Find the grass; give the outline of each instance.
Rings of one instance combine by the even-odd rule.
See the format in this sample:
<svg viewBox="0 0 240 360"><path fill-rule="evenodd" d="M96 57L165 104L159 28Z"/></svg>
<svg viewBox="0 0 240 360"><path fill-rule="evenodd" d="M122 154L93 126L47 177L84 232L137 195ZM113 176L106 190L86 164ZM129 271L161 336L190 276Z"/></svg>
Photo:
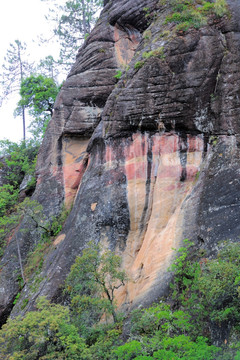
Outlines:
<svg viewBox="0 0 240 360"><path fill-rule="evenodd" d="M162 59L166 58L165 57L164 50L163 46L161 47L160 47L154 50L148 52L144 52L142 55L143 58L145 59L149 59L151 57L158 57Z"/></svg>
<svg viewBox="0 0 240 360"><path fill-rule="evenodd" d="M207 25L210 15L214 15L218 17L221 17L228 14L228 10L226 0L215 0L215 2L211 2L202 0L172 0L171 3L173 12L165 18L165 23L175 23L178 31L186 31L191 27L195 28L199 28L203 26Z"/></svg>

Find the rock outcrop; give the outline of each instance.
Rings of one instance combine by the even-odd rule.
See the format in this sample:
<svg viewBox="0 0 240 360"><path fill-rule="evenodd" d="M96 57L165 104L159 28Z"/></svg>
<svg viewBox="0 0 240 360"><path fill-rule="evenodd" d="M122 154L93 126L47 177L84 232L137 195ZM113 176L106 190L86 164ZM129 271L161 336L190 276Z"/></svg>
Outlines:
<svg viewBox="0 0 240 360"><path fill-rule="evenodd" d="M196 246L204 248L209 256L214 254L220 241L228 239L239 241L239 199L240 189L239 172L240 60L240 12L237 0L228 0L231 16L210 19L209 24L199 29L189 29L186 33L176 32L174 26L164 22L170 8L165 2L150 0L111 0L105 2L105 7L96 26L79 52L75 63L57 99L53 116L46 133L38 158L38 182L34 197L43 205L45 214L50 217L59 213L63 204L72 209L61 234L57 237L45 259L41 274L41 282L32 290L31 281L24 287L20 300L13 310L13 315L20 312L22 303L26 298L28 304L23 311L31 309L38 295L46 295L54 301L61 301L61 291L64 280L74 260L91 239L123 256L123 265L131 280L125 287L118 290L118 304L129 308L138 304L149 304L167 292L171 275L168 268L175 255L173 248L177 248L186 237L195 242ZM4 321L11 309L13 300L18 291L16 251L13 238L2 259L0 285L0 307ZM37 240L32 229L27 236L19 231L15 235L20 242L23 261ZM120 81L115 76L118 69L122 74Z"/></svg>

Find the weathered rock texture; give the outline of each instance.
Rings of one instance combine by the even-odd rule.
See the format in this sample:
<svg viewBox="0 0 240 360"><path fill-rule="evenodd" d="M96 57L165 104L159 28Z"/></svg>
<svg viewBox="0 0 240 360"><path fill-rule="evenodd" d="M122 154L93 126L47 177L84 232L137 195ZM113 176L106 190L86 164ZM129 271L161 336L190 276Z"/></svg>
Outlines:
<svg viewBox="0 0 240 360"><path fill-rule="evenodd" d="M91 239L123 256L123 266L132 280L118 292L118 303L128 308L140 303L149 304L167 292L170 279L168 268L174 257L173 247L177 248L186 236L194 241L197 247L203 247L209 255L214 254L219 241L230 239L238 242L240 233L239 210L240 183L239 179L240 55L240 12L237 0L228 0L232 16L212 21L202 29L191 29L185 34L176 32L171 24L163 24L170 7L153 0L111 0L105 2L105 7L95 28L79 52L75 63L56 101L54 115L50 123L38 157L38 184L34 196L44 207L45 213L49 216L58 214L64 202L68 208L73 207L62 232L54 241L52 247L46 256L41 276L42 281L36 290L31 290L31 281L24 287L20 301L13 310L13 315L20 312L21 302L25 297L30 301L24 311L31 308L39 295L46 295L54 301L61 301L61 290L63 282L75 258ZM29 230L29 236L17 231L3 258L0 285L0 310L7 316L10 311L12 302L18 290L16 250L14 239L19 237L23 259L34 246L35 233ZM118 68L123 72L119 82L114 76ZM152 50L159 56L142 56ZM144 8L148 8L148 17Z"/></svg>

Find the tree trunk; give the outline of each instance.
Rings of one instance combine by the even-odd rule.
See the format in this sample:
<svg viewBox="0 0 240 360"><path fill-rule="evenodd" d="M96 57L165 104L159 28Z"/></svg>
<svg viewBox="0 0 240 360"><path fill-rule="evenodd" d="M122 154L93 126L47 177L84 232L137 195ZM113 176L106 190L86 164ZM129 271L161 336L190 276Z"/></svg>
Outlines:
<svg viewBox="0 0 240 360"><path fill-rule="evenodd" d="M83 0L81 0L82 4L82 9L83 23L84 37L88 34L87 25L87 21L86 10L85 1Z"/></svg>
<svg viewBox="0 0 240 360"><path fill-rule="evenodd" d="M22 106L22 113L23 127L23 139L25 143L26 140L26 131L25 116L25 108L26 107Z"/></svg>
<svg viewBox="0 0 240 360"><path fill-rule="evenodd" d="M20 48L20 43L17 42L18 50L18 57L19 61L20 71L21 83L23 80L23 67ZM22 113L23 129L23 139L25 142L26 138L26 132L25 115L25 108L26 107L22 106Z"/></svg>
<svg viewBox="0 0 240 360"><path fill-rule="evenodd" d="M17 248L18 254L19 263L21 272L21 275L23 280L24 286L25 284L25 279L23 270L22 261L20 249L18 238L16 237Z"/></svg>

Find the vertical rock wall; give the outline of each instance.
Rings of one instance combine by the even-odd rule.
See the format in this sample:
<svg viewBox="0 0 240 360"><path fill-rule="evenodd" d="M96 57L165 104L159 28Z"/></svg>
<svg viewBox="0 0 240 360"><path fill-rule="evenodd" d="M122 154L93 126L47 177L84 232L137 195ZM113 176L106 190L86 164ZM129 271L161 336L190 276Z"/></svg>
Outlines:
<svg viewBox="0 0 240 360"><path fill-rule="evenodd" d="M167 292L170 279L168 268L175 255L173 247L177 248L187 236L210 255L216 251L218 242L227 239L239 241L239 131L240 87L239 6L236 1L229 0L230 9L235 16L215 19L201 29L191 29L185 33L177 33L172 24L165 24L165 19L170 10L166 3L150 0L111 0L105 2L105 7L95 28L77 55L76 61L56 101L54 115L47 130L38 158L38 185L34 196L44 207L47 216L58 214L64 202L68 208L73 207L62 232L53 242L52 248L46 256L41 276L42 280L36 291L31 290L31 281L24 287L20 300L11 314L21 313L21 301L27 298L29 302L24 311L31 309L38 295L46 295L54 301L61 301L62 284L75 259L91 239L122 255L123 265L131 280L126 286L118 291L118 304L127 307L150 303ZM11 268L17 269L13 242L3 256L0 283L0 308L6 315L19 287ZM31 246L31 237L23 237L16 233L19 238L24 260ZM118 69L122 72L121 80L114 78ZM32 242L36 239L32 231Z"/></svg>

